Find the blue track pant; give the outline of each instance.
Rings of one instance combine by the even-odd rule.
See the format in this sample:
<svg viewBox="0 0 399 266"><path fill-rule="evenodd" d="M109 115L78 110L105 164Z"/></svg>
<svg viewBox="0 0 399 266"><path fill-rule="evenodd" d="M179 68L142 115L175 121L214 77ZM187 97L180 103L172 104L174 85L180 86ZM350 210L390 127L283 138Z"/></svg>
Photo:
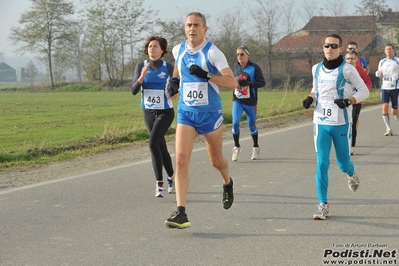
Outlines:
<svg viewBox="0 0 399 266"><path fill-rule="evenodd" d="M333 142L336 153L336 159L338 167L340 170L350 176L354 175L354 165L350 159L350 150L352 133L351 132L352 127L350 122L348 124L336 126L314 124L314 139L316 154L316 189L319 203L323 203L328 202L328 194L327 196L329 182L328 171L330 164L330 155L332 144Z"/></svg>

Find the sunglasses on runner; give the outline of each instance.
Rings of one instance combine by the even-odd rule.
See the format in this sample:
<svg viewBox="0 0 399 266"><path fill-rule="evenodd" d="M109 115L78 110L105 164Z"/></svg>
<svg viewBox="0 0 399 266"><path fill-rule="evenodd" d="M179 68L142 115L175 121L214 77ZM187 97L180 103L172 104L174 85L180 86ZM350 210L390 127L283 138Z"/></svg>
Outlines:
<svg viewBox="0 0 399 266"><path fill-rule="evenodd" d="M333 49L338 49L339 47L339 45L337 44L324 43L323 47L328 49L329 48L331 47Z"/></svg>

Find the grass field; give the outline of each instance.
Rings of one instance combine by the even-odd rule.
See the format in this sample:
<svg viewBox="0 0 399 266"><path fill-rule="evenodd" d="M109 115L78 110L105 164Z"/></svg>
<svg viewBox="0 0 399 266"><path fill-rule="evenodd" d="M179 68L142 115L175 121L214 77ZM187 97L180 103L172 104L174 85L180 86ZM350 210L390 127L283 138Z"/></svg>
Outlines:
<svg viewBox="0 0 399 266"><path fill-rule="evenodd" d="M109 149L121 144L147 140L148 136L144 124L139 95L134 96L128 91L60 92L24 92L18 91L0 93L0 170L15 165L31 163L40 163L74 157L100 149ZM306 91L295 90L285 91L271 91L259 90L258 118L271 117L287 113L304 112L300 102L310 93ZM224 106L225 124L231 124L232 91L223 90L221 94ZM378 90L375 90L367 101L371 103L379 102ZM171 127L171 133L175 130L176 124L175 120ZM174 105L178 107L175 100Z"/></svg>

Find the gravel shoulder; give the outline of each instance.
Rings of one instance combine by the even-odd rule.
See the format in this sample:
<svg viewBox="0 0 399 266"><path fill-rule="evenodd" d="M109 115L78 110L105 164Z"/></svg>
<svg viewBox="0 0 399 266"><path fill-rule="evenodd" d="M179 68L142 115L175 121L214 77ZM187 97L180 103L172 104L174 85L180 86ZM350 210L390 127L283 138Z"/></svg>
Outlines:
<svg viewBox="0 0 399 266"><path fill-rule="evenodd" d="M0 171L0 191L8 189L66 177L83 174L108 168L128 164L139 160L150 159L150 154L147 142L139 144L132 144L125 147L85 157L81 157L71 160L51 163L43 165L37 165ZM283 118L257 120L257 126L260 133L311 121L311 115L305 113L304 115L288 116ZM231 127L225 125L224 140L232 140L231 131ZM200 134L195 141L195 148L204 146L204 139ZM249 135L245 121L241 125L242 137ZM169 151L174 154L174 138L171 138L168 142Z"/></svg>

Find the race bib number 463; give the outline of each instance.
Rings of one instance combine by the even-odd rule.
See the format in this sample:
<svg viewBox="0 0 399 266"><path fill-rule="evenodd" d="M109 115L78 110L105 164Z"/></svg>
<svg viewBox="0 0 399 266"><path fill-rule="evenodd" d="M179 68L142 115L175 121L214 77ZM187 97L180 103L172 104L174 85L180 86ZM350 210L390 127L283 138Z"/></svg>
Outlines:
<svg viewBox="0 0 399 266"><path fill-rule="evenodd" d="M146 89L144 90L143 91L143 97L145 109L163 109L164 107L164 91L162 90L156 90Z"/></svg>

